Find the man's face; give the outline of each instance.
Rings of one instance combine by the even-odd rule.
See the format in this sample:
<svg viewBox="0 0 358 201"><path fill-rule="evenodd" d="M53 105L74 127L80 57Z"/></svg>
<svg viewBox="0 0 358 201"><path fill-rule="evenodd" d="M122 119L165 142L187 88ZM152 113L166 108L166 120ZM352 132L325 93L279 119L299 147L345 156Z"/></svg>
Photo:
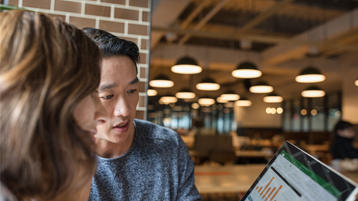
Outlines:
<svg viewBox="0 0 358 201"><path fill-rule="evenodd" d="M138 79L136 73L136 67L133 61L127 56L112 56L112 57L103 59L102 64L101 80L99 88L99 97L110 117L107 122L98 126L98 132L95 137L104 140L114 143L131 143L133 138L135 129L133 123L135 117L137 104L139 99L138 86Z"/></svg>

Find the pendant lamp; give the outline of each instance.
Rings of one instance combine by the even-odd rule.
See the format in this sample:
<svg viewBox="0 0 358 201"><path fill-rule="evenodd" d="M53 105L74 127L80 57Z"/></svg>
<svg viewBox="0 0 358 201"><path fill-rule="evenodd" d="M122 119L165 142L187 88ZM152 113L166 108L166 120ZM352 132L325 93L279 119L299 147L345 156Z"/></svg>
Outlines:
<svg viewBox="0 0 358 201"><path fill-rule="evenodd" d="M215 102L216 101L212 98L206 97L201 97L203 98L199 98L198 103L202 106L209 106L214 104Z"/></svg>
<svg viewBox="0 0 358 201"><path fill-rule="evenodd" d="M236 107L237 106L246 107L251 106L252 102L250 100L245 97L241 97L240 99L235 102Z"/></svg>
<svg viewBox="0 0 358 201"><path fill-rule="evenodd" d="M178 102L177 101L177 98L171 95L166 95L162 97L161 97L159 101L165 104L169 104Z"/></svg>
<svg viewBox="0 0 358 201"><path fill-rule="evenodd" d="M250 62L244 62L240 64L239 64L237 68L232 72L232 76L238 78L256 78L261 76L262 74L262 72L261 71L257 69L256 65Z"/></svg>
<svg viewBox="0 0 358 201"><path fill-rule="evenodd" d="M229 91L225 92L225 93L221 95L221 99L231 101L235 101L239 99L240 97L239 95L232 91Z"/></svg>
<svg viewBox="0 0 358 201"><path fill-rule="evenodd" d="M190 106L192 106L192 109L197 109L201 106L197 103L194 103Z"/></svg>
<svg viewBox="0 0 358 201"><path fill-rule="evenodd" d="M301 73L297 76L296 76L295 80L300 83L314 83L321 82L325 80L325 77L318 69L311 66L310 66L301 71Z"/></svg>
<svg viewBox="0 0 358 201"><path fill-rule="evenodd" d="M306 89L307 90L302 91L301 95L304 97L310 98L323 97L325 94L325 92L319 88L314 86L312 86Z"/></svg>
<svg viewBox="0 0 358 201"><path fill-rule="evenodd" d="M258 82L257 84L250 87L250 92L255 93L269 93L273 91L273 87L269 85L265 82L261 81L262 82Z"/></svg>
<svg viewBox="0 0 358 201"><path fill-rule="evenodd" d="M150 88L147 90L147 95L150 96L156 96L157 94L157 90Z"/></svg>
<svg viewBox="0 0 358 201"><path fill-rule="evenodd" d="M168 88L174 86L174 82L172 81L166 76L162 74L160 75L159 75L149 82L149 84L151 87L164 88Z"/></svg>
<svg viewBox="0 0 358 201"><path fill-rule="evenodd" d="M212 91L220 89L220 85L216 83L213 79L209 78L205 78L205 79L196 85L196 88L199 90Z"/></svg>
<svg viewBox="0 0 358 201"><path fill-rule="evenodd" d="M179 59L177 63L171 68L172 72L180 74L196 74L201 72L202 70L202 69L193 58L189 57L184 57L180 59Z"/></svg>
<svg viewBox="0 0 358 201"><path fill-rule="evenodd" d="M225 103L229 102L229 100L225 100L221 97L219 97L215 100L219 103Z"/></svg>
<svg viewBox="0 0 358 201"><path fill-rule="evenodd" d="M263 100L265 101L263 102L270 103L279 103L283 101L283 98L275 93L271 93L269 94L266 96L265 96Z"/></svg>
<svg viewBox="0 0 358 201"><path fill-rule="evenodd" d="M183 99L191 99L196 97L194 96L196 96L194 92L193 92L188 89L184 89L182 90L178 92L177 92L175 96L178 98Z"/></svg>

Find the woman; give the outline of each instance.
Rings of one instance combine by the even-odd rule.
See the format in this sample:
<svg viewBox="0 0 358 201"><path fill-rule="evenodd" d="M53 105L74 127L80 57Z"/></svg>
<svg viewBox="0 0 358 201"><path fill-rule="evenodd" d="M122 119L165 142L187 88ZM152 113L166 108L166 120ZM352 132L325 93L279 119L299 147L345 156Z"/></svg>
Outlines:
<svg viewBox="0 0 358 201"><path fill-rule="evenodd" d="M95 157L90 153L96 131L96 125L107 121L107 113L101 104L96 91L100 80L100 68L101 54L96 45L81 31L73 26L57 20L53 20L44 14L21 11L11 11L0 14L0 137L0 172L1 182L15 195L18 200L87 200L90 191L91 179L95 170Z"/></svg>

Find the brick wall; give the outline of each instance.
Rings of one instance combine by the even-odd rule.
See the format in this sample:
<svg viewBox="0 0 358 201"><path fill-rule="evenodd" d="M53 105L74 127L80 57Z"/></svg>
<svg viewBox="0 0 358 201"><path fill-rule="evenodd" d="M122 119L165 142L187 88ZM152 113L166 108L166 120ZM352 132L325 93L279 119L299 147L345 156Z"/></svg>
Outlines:
<svg viewBox="0 0 358 201"><path fill-rule="evenodd" d="M150 25L150 0L8 0L9 5L24 7L34 11L46 13L52 16L60 18L65 21L73 24L79 28L88 27L94 27L108 31L121 38L135 42L138 46L140 50L140 61L138 64L138 76L140 80L139 87L140 98L137 107L137 113L136 118L145 119L146 117L146 102L147 104L146 88L148 84L149 60L149 39L150 35L149 31Z"/></svg>

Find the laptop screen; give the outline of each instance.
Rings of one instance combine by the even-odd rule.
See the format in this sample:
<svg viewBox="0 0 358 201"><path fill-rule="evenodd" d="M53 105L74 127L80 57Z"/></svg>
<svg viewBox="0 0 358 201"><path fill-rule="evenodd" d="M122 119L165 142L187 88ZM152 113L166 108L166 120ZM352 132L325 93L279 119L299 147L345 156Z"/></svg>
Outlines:
<svg viewBox="0 0 358 201"><path fill-rule="evenodd" d="M242 201L254 201L258 200L263 201L315 201L320 200L329 201L346 200L357 192L357 186L346 180L328 167L288 142L285 142L274 156L243 198Z"/></svg>

